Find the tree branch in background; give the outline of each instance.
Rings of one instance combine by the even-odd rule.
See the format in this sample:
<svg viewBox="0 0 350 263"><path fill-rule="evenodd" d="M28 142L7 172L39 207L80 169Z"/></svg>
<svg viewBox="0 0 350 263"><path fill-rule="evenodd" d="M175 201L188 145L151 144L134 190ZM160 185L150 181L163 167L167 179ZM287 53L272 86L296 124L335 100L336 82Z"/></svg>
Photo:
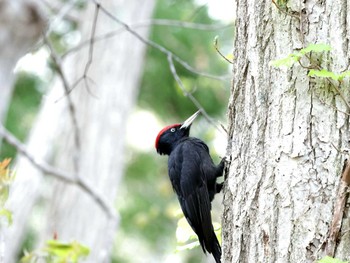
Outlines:
<svg viewBox="0 0 350 263"><path fill-rule="evenodd" d="M155 42L151 40L146 39L139 34L127 24L122 21L105 8L96 0L92 0L92 2L96 4L100 8L103 13L109 17L114 21L119 24L127 31L133 35L138 39L145 44L150 46L158 50L167 56L171 55L173 59L189 71L195 74L209 78L219 80L225 80L228 78L224 76L217 76L207 73L202 72L196 69L191 66L185 61L181 59L181 58L174 54L169 50Z"/></svg>
<svg viewBox="0 0 350 263"><path fill-rule="evenodd" d="M55 66L55 68L58 74L61 79L64 89L68 104L69 111L71 118L73 126L74 132L74 140L77 153L73 155L74 161L75 172L77 172L78 168L79 153L81 148L80 138L80 134L77 120L75 107L72 100L69 95L70 91L70 86L61 66L60 60L56 53L55 52L51 44L46 36L43 37L45 45L49 48L51 57Z"/></svg>
<svg viewBox="0 0 350 263"><path fill-rule="evenodd" d="M56 168L51 166L48 164L38 160L28 152L24 144L23 144L0 123L0 135L5 141L16 149L18 153L27 158L30 163L45 174L49 175L63 182L76 185L93 199L100 208L111 218L117 220L117 216L115 212L113 207L109 204L101 194L97 193L95 189L90 185L75 174L71 174L61 171Z"/></svg>
<svg viewBox="0 0 350 263"><path fill-rule="evenodd" d="M167 57L171 72L174 78L178 84L184 95L185 96L189 98L197 108L199 110L200 110L203 115L208 121L210 123L219 131L222 132L222 127L217 124L208 114L201 105L197 99L193 96L191 92L188 92L186 88L177 73L176 70L173 59L172 54L168 54L168 56Z"/></svg>
<svg viewBox="0 0 350 263"><path fill-rule="evenodd" d="M152 19L154 20L145 21L132 24L129 25L130 28L134 29L151 26L160 26L177 27L189 29L208 31L214 31L227 28L233 26L233 24L221 25L214 25L206 24L194 23L183 21L174 20L160 19ZM114 30L105 34L94 37L93 42L98 42L110 38L114 37L121 33L125 32L125 28L120 28L115 30ZM91 38L87 40L82 42L78 45L72 48L62 55L62 59L71 54L90 44Z"/></svg>
<svg viewBox="0 0 350 263"><path fill-rule="evenodd" d="M216 36L214 40L214 47L218 54L229 63L232 64L233 64L233 62L227 58L227 57L223 55L221 51L219 50L218 45L218 36Z"/></svg>
<svg viewBox="0 0 350 263"><path fill-rule="evenodd" d="M93 22L92 25L90 40L88 41L89 47L88 56L88 60L85 66L83 75L74 83L70 89L70 91L74 89L83 79L87 90L90 94L91 95L95 97L92 93L89 88L88 79L89 79L88 74L88 72L92 63L93 59L93 55L94 47L95 37L97 22L99 11L99 7L100 6L96 5L95 9Z"/></svg>
<svg viewBox="0 0 350 263"><path fill-rule="evenodd" d="M223 77L216 76L206 73L201 72L195 69L176 55L164 47L155 42L144 38L140 35L127 24L121 21L121 20L111 13L95 0L92 0L96 5L103 13L109 17L114 21L123 26L124 29L133 35L142 42L158 50L167 56L169 66L172 73L175 79L179 85L185 96L189 98L193 102L197 109L201 111L205 118L212 124L213 124L216 129L222 132L221 127L211 118L198 101L192 94L187 91L177 73L174 65L174 61L178 62L178 63L191 72L195 73L195 74L203 76L214 79L223 80Z"/></svg>
<svg viewBox="0 0 350 263"><path fill-rule="evenodd" d="M77 1L75 0L70 0L66 2L60 7L55 7L47 0L40 0L55 14L50 17L50 21L48 24L47 31L46 29L45 35L48 36L51 32L54 27L64 19L66 19L72 21L78 21L77 17L71 17L70 14L74 8Z"/></svg>
<svg viewBox="0 0 350 263"><path fill-rule="evenodd" d="M156 49L167 56L170 69L173 76L183 92L184 96L188 97L202 113L209 123L213 124L216 129L222 132L222 127L215 122L204 109L195 97L191 93L187 91L176 71L174 60L189 71L195 74L209 78L219 80L225 80L226 76L217 76L199 71L188 64L188 63L166 48L153 41L143 37L135 31L135 28L152 25L173 26L201 30L214 30L231 26L233 25L222 26L214 25L199 24L187 22L161 19L141 22L131 25L126 24L109 11L96 0L91 0L96 6L90 39L69 50L69 51L62 55L61 59L85 46L89 45L89 57L83 75L70 87L67 81L60 66L58 57L54 52L52 47L46 38L45 42L49 47L51 51L52 57L58 69L58 71L63 83L67 97L70 92L83 80L87 89L90 93L87 82L88 72L93 60L93 47L95 42L107 39L125 31L129 32L143 43ZM123 27L122 28L97 37L95 35L98 15L100 10L111 19ZM73 117L75 114L73 105L70 99L68 99L69 106L71 114ZM76 118L72 117L75 128L77 134L79 134L76 122ZM80 145L79 135L76 139L76 144Z"/></svg>
<svg viewBox="0 0 350 263"><path fill-rule="evenodd" d="M96 5L93 23L91 33L91 37L86 41L71 49L60 57L63 59L70 54L79 50L83 47L89 45L89 54L83 75L70 87L60 66L59 58L55 53L47 38L43 41L48 45L51 52L51 55L57 68L65 89L65 94L68 98L69 94L83 79L88 92L92 95L88 87L87 78L88 80L88 72L93 60L93 47L95 42L107 39L125 31L129 32L143 43L156 49L167 56L170 69L172 74L182 90L184 95L189 98L202 113L209 123L213 124L220 132L223 129L212 119L193 95L187 91L177 73L174 64L174 60L189 71L195 74L205 77L222 81L228 79L224 76L217 76L207 73L202 72L194 68L175 54L166 48L153 41L143 37L135 31L135 28L152 25L173 26L201 30L216 30L222 28L228 27L233 25L213 25L199 24L187 22L161 19L141 22L131 25L126 24L114 15L96 0L91 1ZM98 16L100 10L111 19L123 27L122 28L97 37L95 35ZM79 134L78 128L76 120L74 107L70 99L68 99L69 108L72 116L73 124L75 128L75 134ZM75 137L76 145L80 145L79 135Z"/></svg>

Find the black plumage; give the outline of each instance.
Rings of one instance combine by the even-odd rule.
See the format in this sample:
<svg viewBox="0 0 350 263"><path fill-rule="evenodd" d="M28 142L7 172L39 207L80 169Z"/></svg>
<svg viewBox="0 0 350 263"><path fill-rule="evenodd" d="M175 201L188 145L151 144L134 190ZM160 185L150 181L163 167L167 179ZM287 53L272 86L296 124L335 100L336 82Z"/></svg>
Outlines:
<svg viewBox="0 0 350 263"><path fill-rule="evenodd" d="M222 185L216 182L217 178L222 175L224 167L224 160L217 166L213 163L208 147L204 142L197 138L189 137L189 133L192 122L198 116L199 112L197 112L188 119L182 124L176 124L165 127L158 135L156 141L156 148L158 153L169 155L168 164L168 172L173 188L177 195L183 212L189 224L197 235L204 253L208 252L212 254L216 262L221 262L221 248L214 231L211 218L211 203L216 193L220 192Z"/></svg>

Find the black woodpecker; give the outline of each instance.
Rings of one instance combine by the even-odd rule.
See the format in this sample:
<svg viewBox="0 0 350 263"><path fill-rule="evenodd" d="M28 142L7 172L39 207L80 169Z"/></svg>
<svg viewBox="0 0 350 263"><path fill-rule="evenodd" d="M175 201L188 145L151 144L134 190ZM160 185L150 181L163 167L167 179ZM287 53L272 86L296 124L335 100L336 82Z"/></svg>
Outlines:
<svg viewBox="0 0 350 263"><path fill-rule="evenodd" d="M221 263L221 248L214 231L211 218L211 202L214 198L215 194L221 191L223 183L219 184L216 181L218 177L222 176L224 167L225 159L222 160L219 165L215 165L209 153L209 148L202 140L193 137L189 137L190 129L192 123L201 112L198 111L181 124L175 124L167 126L161 130L156 138L155 147L158 153L162 155L169 155L168 162L168 171L172 186L177 195L182 210L189 224L197 235L204 253L208 252L212 254L215 259L216 263Z"/></svg>

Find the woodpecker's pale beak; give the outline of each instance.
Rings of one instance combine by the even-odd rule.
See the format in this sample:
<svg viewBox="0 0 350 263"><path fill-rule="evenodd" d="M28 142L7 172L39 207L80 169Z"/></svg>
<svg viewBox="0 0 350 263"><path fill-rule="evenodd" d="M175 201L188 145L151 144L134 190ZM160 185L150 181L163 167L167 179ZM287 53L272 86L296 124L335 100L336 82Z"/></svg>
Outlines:
<svg viewBox="0 0 350 263"><path fill-rule="evenodd" d="M190 127L192 123L200 113L200 110L199 110L187 119L185 121L180 128L181 129L186 129Z"/></svg>

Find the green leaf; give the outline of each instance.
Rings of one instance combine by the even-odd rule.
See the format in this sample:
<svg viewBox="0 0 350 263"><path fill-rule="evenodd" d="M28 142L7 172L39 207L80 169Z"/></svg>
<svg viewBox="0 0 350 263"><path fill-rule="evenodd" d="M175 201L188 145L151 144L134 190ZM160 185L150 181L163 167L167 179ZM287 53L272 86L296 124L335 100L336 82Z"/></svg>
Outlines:
<svg viewBox="0 0 350 263"><path fill-rule="evenodd" d="M339 259L330 257L331 256L326 256L324 257L317 262L320 263L350 263L347 261L343 261Z"/></svg>
<svg viewBox="0 0 350 263"><path fill-rule="evenodd" d="M271 61L270 64L275 67L279 67L283 66L290 67L296 62L300 60L302 56L303 56L307 53L312 52L321 52L330 51L331 49L331 47L329 45L325 44L310 44L305 48L301 49L300 51L289 55L285 58L277 60Z"/></svg>
<svg viewBox="0 0 350 263"><path fill-rule="evenodd" d="M277 60L271 61L270 64L275 67L279 67L283 66L290 67L296 62L299 61L302 56L300 53L289 54L286 58L284 58Z"/></svg>
<svg viewBox="0 0 350 263"><path fill-rule="evenodd" d="M90 251L88 247L82 245L75 241L74 241L70 243L63 243L59 241L55 240L48 240L46 246L43 250L47 252L50 255L55 256L61 259L66 261L70 261L74 263L78 262L78 258L84 257L88 255Z"/></svg>
<svg viewBox="0 0 350 263"><path fill-rule="evenodd" d="M2 216L6 217L7 220L9 225L13 224L12 223L12 212L8 210L3 208L4 209L0 209L0 217L4 217Z"/></svg>
<svg viewBox="0 0 350 263"><path fill-rule="evenodd" d="M305 48L301 49L300 52L303 55L307 54L305 53L314 52L319 52L317 53L329 51L331 50L331 46L326 44L310 44Z"/></svg>
<svg viewBox="0 0 350 263"><path fill-rule="evenodd" d="M308 74L308 76L314 76L324 78L331 78L334 80L341 81L346 77L350 77L350 71L346 71L340 74L339 74L332 72L329 71L325 69L320 70L316 70L312 69Z"/></svg>
<svg viewBox="0 0 350 263"><path fill-rule="evenodd" d="M308 74L308 76L314 76L324 78L331 78L335 80L339 80L341 77L341 75L331 72L325 69L319 70L317 70L311 69Z"/></svg>

